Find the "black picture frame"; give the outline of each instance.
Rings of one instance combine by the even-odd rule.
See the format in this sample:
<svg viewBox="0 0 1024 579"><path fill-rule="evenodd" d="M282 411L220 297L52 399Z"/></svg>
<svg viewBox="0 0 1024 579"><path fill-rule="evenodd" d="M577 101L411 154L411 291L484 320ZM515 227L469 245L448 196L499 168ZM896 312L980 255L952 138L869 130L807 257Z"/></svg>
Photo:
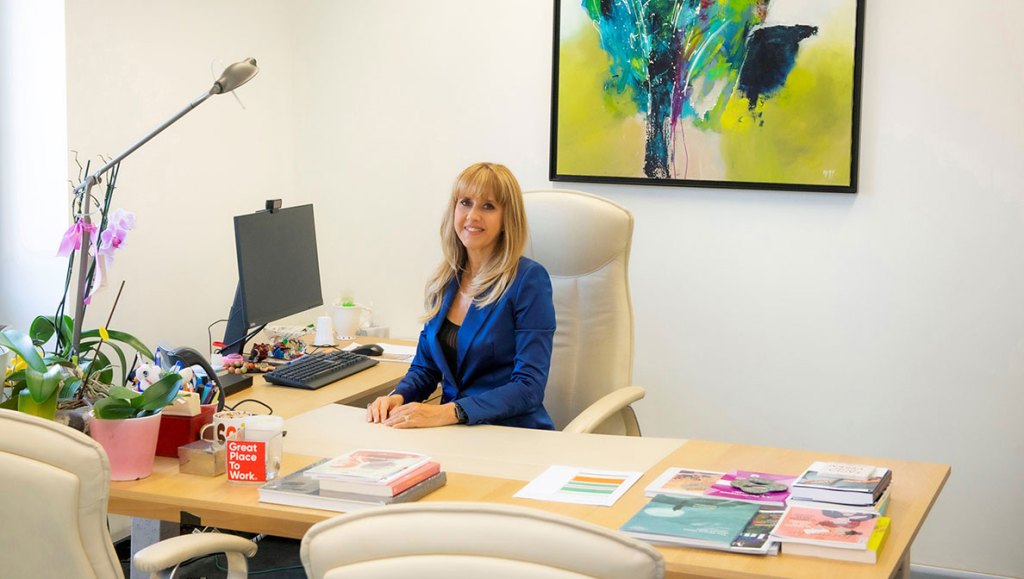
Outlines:
<svg viewBox="0 0 1024 579"><path fill-rule="evenodd" d="M640 0L554 0L549 177L551 181L714 188L855 193L858 185L861 84L865 0L834 0L845 11L833 17L853 30L843 30L833 23L770 23L771 6L768 0L751 0L755 16L761 15L761 22L734 27L733 15L723 15L719 24L702 22L661 35L664 42L634 43L641 25L621 19L617 10L660 5ZM725 87L710 111L720 118L701 117L686 99L695 96L706 98L690 75L683 81L679 72L689 66L689 74L712 69L708 62L727 68ZM722 175L694 176L689 165L694 152L709 158L711 168L726 167ZM709 143L728 141L729 146L687 149L682 122L693 123L686 128ZM623 115L621 134L601 128L619 118L605 112L612 106L638 108L635 116ZM697 37L705 48L719 46L707 53L691 52L687 61L674 51ZM663 14L646 14L643 20L653 30L666 30ZM587 25L574 24L575 34L566 35L565 13L577 20L588 18ZM811 38L820 42L803 51L818 50L797 64L804 41ZM593 76L600 65L608 67L603 86L595 87ZM700 0L679 0L659 4L697 8ZM676 148L684 142L685 170L680 174ZM637 150L637 126L642 125L643 151ZM724 136L701 130L718 124ZM668 89L672 108L666 116L665 94ZM829 45L823 46L819 34L824 27ZM615 66L640 62L647 66ZM688 105L694 117L684 118ZM659 48L643 54L647 45ZM806 114L797 106L803 98ZM811 123L818 118L825 119L816 127ZM765 6L768 12L757 12L757 6ZM602 91L603 103L593 96ZM730 150L732 157L715 154ZM817 149L806 144L821 141ZM820 156L821 176L816 175Z"/></svg>

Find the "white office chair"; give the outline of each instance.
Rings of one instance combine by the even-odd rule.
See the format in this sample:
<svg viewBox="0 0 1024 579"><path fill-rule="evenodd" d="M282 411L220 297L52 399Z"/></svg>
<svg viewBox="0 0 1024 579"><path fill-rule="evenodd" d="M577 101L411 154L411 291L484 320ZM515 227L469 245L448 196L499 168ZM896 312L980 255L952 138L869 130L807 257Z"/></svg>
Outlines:
<svg viewBox="0 0 1024 579"><path fill-rule="evenodd" d="M655 579L665 575L662 555L650 546L619 533L588 523L531 508L483 503L432 502L395 505L338 516L311 526L302 540L300 554L307 576L311 579L330 577L369 578L415 577L421 579L464 577L553 579L608 578Z"/></svg>
<svg viewBox="0 0 1024 579"><path fill-rule="evenodd" d="M0 409L0 469L4 487L0 495L0 575L7 577L78 577L123 578L123 572L107 528L107 511L110 471L107 455L99 444L81 432L59 424L22 413ZM169 538L138 552L134 561L136 569L152 573L152 577L167 577L166 572L182 561L215 553L226 553L229 565L228 578L247 577L246 558L256 554L256 544L237 536L210 533Z"/></svg>
<svg viewBox="0 0 1024 579"><path fill-rule="evenodd" d="M639 424L630 404L645 397L644 388L632 385L633 321L628 279L628 266L634 220L628 210L606 199L582 192L565 190L525 191L524 198L530 233L525 255L545 266L552 280L557 323L551 365L544 403L557 428L570 432L590 432L640 436Z"/></svg>

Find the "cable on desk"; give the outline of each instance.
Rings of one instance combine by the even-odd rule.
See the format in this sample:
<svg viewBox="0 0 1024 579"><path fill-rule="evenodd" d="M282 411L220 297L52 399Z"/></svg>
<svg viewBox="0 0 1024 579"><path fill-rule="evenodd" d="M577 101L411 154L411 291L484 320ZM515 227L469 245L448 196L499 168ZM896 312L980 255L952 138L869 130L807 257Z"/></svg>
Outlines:
<svg viewBox="0 0 1024 579"><path fill-rule="evenodd" d="M229 407L226 404L225 407L229 410L235 410L244 403L248 402L252 402L258 404L262 406L268 410L268 414L272 415L274 411L272 407L267 404L266 403L256 399L250 399L246 398Z"/></svg>

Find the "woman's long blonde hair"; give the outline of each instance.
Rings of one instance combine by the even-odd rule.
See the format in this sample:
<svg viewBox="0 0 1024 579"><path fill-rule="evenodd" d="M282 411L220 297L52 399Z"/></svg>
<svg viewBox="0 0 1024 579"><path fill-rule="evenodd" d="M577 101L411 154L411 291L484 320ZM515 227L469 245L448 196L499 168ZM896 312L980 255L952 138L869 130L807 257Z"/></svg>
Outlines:
<svg viewBox="0 0 1024 579"><path fill-rule="evenodd" d="M468 253L454 230L454 214L457 201L466 197L474 199L490 198L503 208L503 222L494 253L488 262L484 264L471 282L469 293L478 308L497 302L507 290L516 276L519 259L524 251L528 231L522 192L519 183L509 169L500 164L483 162L474 164L462 171L455 181L449 203L440 228L441 242L444 259L426 286L424 321L433 319L440 311L446 288L464 272L468 261Z"/></svg>

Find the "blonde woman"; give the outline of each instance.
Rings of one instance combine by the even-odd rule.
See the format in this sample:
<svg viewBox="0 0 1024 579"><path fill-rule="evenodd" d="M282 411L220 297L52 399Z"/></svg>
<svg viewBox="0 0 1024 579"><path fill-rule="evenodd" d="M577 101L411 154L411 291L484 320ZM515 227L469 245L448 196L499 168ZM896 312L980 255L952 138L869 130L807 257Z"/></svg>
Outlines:
<svg viewBox="0 0 1024 579"><path fill-rule="evenodd" d="M429 427L460 423L473 424L483 423L553 430L552 420L542 405L550 362L555 321L550 278L543 266L522 256L528 232L521 188L509 169L497 163L477 163L464 170L457 178L440 230L444 259L427 286L425 322L410 369L391 395L380 397L368 406L367 420L398 428ZM443 391L440 405L422 404L440 381Z"/></svg>

